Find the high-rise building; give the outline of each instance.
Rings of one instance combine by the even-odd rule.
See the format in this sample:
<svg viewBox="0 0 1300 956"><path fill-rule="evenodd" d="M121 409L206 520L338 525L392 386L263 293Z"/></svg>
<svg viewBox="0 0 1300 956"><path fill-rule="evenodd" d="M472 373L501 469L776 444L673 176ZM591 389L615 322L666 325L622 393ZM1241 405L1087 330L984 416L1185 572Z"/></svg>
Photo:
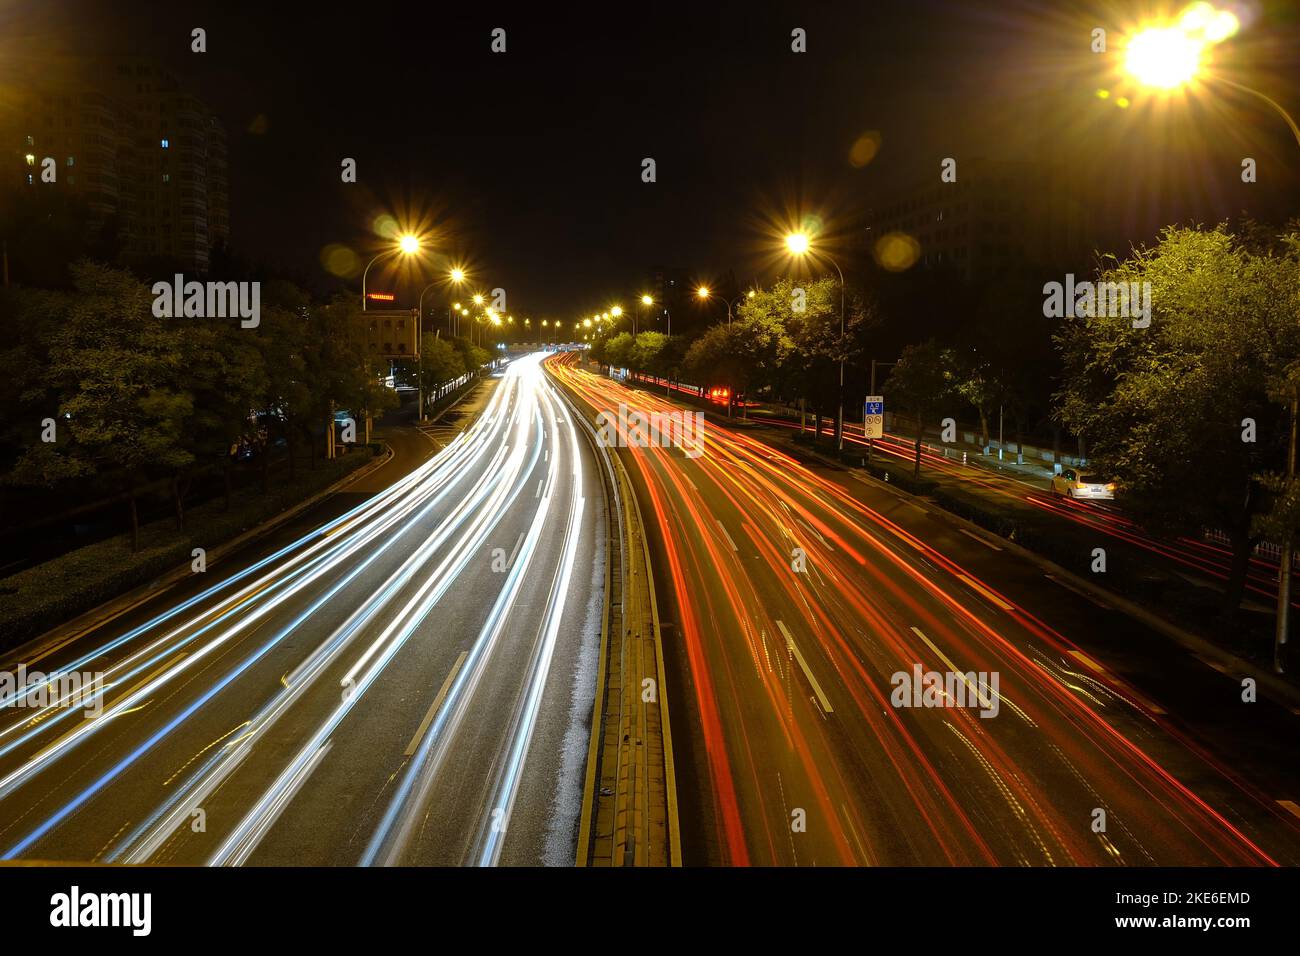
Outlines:
<svg viewBox="0 0 1300 956"><path fill-rule="evenodd" d="M688 273L683 269L659 267L651 270L647 278L647 292L654 300L654 305L647 309L644 327L650 330L666 331L670 314L673 326L677 331L685 331L693 318L686 308L690 293ZM634 305L637 309L642 308L638 300Z"/></svg>
<svg viewBox="0 0 1300 956"><path fill-rule="evenodd" d="M1048 164L1002 160L971 160L963 164L957 183L940 182L937 175L908 189L903 189L873 210L869 228L860 239L870 249L891 233L902 233L914 239L919 246L916 267L946 269L968 279L1031 275L1037 277L1045 266L1085 268L1091 261L1092 221L1089 205L1059 170Z"/></svg>
<svg viewBox="0 0 1300 956"><path fill-rule="evenodd" d="M73 63L47 76L34 77L10 91L15 101L0 125L0 139L6 159L7 186L36 190L63 189L85 201L88 233L117 246L124 262L168 260L189 271L207 272L213 245L229 236L229 211L225 128L202 102L184 89L174 75L144 58L117 58ZM49 179L47 157L55 160L54 182Z"/></svg>

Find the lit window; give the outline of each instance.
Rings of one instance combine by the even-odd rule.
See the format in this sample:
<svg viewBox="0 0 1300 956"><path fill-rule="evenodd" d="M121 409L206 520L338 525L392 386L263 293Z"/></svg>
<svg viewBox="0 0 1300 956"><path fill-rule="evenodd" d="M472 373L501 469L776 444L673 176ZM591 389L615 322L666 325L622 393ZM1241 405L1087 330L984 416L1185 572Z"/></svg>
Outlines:
<svg viewBox="0 0 1300 956"><path fill-rule="evenodd" d="M35 164L35 155L28 153L25 157L27 165L31 166Z"/></svg>
<svg viewBox="0 0 1300 956"><path fill-rule="evenodd" d="M160 142L161 148L165 149L169 149L169 139L163 138Z"/></svg>
<svg viewBox="0 0 1300 956"><path fill-rule="evenodd" d="M66 164L69 168L75 165L73 156L68 156Z"/></svg>
<svg viewBox="0 0 1300 956"><path fill-rule="evenodd" d="M170 175L167 173L162 173L162 183L170 183Z"/></svg>
<svg viewBox="0 0 1300 956"><path fill-rule="evenodd" d="M32 174L27 174L27 184L32 186L34 181Z"/></svg>
<svg viewBox="0 0 1300 956"><path fill-rule="evenodd" d="M30 135L26 135L26 146L34 146L34 138Z"/></svg>

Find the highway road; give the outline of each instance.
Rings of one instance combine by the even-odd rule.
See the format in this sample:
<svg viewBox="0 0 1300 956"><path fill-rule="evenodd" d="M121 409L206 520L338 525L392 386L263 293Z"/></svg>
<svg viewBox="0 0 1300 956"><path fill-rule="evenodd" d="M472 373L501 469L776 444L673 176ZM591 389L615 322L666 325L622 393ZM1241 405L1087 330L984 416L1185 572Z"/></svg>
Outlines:
<svg viewBox="0 0 1300 956"><path fill-rule="evenodd" d="M1202 540L1186 536L1163 537L1150 533L1110 503L1068 500L1051 492L1049 481L1000 464L995 458L972 455L964 462L960 448L937 445L928 440L922 444L922 476L981 502L983 509L1003 514L1033 528L1053 528L1057 534L1078 536L1081 532L1132 567L1144 569L1148 586L1165 587L1172 579L1187 584L1179 598L1185 604L1198 589L1223 593L1235 559L1224 535L1218 540ZM1254 554L1243 564L1243 612L1271 618L1275 612L1278 582L1278 557ZM892 432L874 442L873 456L878 463L911 474L915 454L914 439ZM798 415L781 405L759 405L746 409L750 422L792 433L801 429ZM862 424L845 422L845 449L865 454L870 443L863 437ZM667 387L671 392L697 397L698 389L648 376L636 376L641 387ZM823 419L822 435L833 439L834 424ZM803 426L809 434L815 428L810 414ZM1217 600L1197 602L1217 608ZM1271 636L1271 619L1263 625ZM1291 604L1300 610L1300 597Z"/></svg>
<svg viewBox="0 0 1300 956"><path fill-rule="evenodd" d="M996 463L962 463L955 449L952 457L936 454L932 446L922 445L923 474L927 479L958 482L967 494L978 497L994 510L1041 525L1068 523L1085 530L1113 553L1131 554L1133 564L1160 569L1198 587L1221 591L1226 587L1233 564L1233 552L1226 544L1184 536L1164 538L1150 533L1109 503L1070 500L1052 493L1047 480L1032 478L1009 470L995 471ZM1278 583L1278 560L1253 554L1245 563L1243 593L1245 609L1271 617L1275 612ZM915 453L913 442L896 434L875 442L874 454L882 463L894 463L910 475ZM864 451L869 444L862 436L862 426L850 422L845 425L846 448ZM798 421L764 414L762 422L791 431L798 429ZM833 425L822 428L825 435L833 437ZM1291 605L1300 610L1300 598Z"/></svg>
<svg viewBox="0 0 1300 956"><path fill-rule="evenodd" d="M196 579L103 627L57 646L33 645L13 655L6 669L102 675L104 692L86 708L24 695L34 706L0 707L0 859L227 865L566 864L573 860L597 656L604 567L604 495L587 445L540 369L538 355L511 362L479 400L481 414L458 410L460 423L429 429L447 442L442 448L411 427L400 432L399 462Z"/></svg>
<svg viewBox="0 0 1300 956"><path fill-rule="evenodd" d="M684 856L688 863L807 865L901 864L1046 865L1294 865L1300 861L1300 784L1294 765L1300 719L1274 702L1243 703L1239 682L1152 641L1134 622L1045 576L1040 567L849 470L810 467L743 432L708 423L701 457L624 436L622 450L652 529L672 695ZM681 411L661 397L582 370L572 355L549 366L592 413ZM1188 730L1188 711L1232 727L1226 746L1211 746ZM945 680L942 692L912 694L917 669ZM1136 675L1169 695L1154 699L1132 679ZM1240 764L1272 770L1252 780ZM1240 763L1231 752L1231 739L1242 741Z"/></svg>

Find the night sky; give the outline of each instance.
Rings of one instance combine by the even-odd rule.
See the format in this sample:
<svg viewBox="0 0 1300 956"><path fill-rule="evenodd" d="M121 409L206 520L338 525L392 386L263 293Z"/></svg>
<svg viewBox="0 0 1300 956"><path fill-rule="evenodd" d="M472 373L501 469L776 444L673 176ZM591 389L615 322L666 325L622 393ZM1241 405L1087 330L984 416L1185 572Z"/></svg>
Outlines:
<svg viewBox="0 0 1300 956"><path fill-rule="evenodd" d="M590 9L552 5L224 2L167 3L93 0L0 0L1 60L36 62L49 52L141 54L166 64L225 120L230 139L232 244L246 257L324 280L319 251L330 242L363 251L383 248L369 226L383 211L431 230L438 248L470 266L486 287L505 286L512 312L571 317L630 293L654 266L679 267L704 280L772 278L782 261L771 253L779 226L816 213L831 237L851 237L875 203L937 172L939 158L1015 150L1046 139L1064 156L1113 165L1124 212L1105 217L1113 232L1097 241L1144 239L1172 216L1212 221L1248 209L1264 219L1297 212L1300 151L1279 119L1238 99L1185 108L1180 116L1121 114L1094 99L1100 60L1086 50L1090 28L1130 25L1150 5L992 2L721 4L608 4ZM1254 3L1245 8L1247 24L1224 63L1297 110L1300 70L1279 51L1297 46L1296 3ZM1231 174L1243 153L1270 165L1267 181L1245 188ZM880 134L880 151L863 167L849 162L852 143L870 130ZM342 157L358 160L359 184L340 183ZM191 54L189 30L205 27L209 52ZM792 28L808 31L808 53L790 52ZM490 30L507 30L507 53L490 52ZM642 157L656 159L658 182L641 182Z"/></svg>

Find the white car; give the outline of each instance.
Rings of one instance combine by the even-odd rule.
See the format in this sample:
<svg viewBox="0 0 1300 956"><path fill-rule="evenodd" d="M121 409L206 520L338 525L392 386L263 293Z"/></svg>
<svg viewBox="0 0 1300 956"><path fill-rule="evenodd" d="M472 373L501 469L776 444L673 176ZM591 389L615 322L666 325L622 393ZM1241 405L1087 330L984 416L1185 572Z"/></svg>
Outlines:
<svg viewBox="0 0 1300 956"><path fill-rule="evenodd" d="M1114 500L1115 483L1106 481L1099 475L1079 471L1072 468L1065 468L1062 473L1053 477L1051 481L1051 492L1073 499L1102 500Z"/></svg>

